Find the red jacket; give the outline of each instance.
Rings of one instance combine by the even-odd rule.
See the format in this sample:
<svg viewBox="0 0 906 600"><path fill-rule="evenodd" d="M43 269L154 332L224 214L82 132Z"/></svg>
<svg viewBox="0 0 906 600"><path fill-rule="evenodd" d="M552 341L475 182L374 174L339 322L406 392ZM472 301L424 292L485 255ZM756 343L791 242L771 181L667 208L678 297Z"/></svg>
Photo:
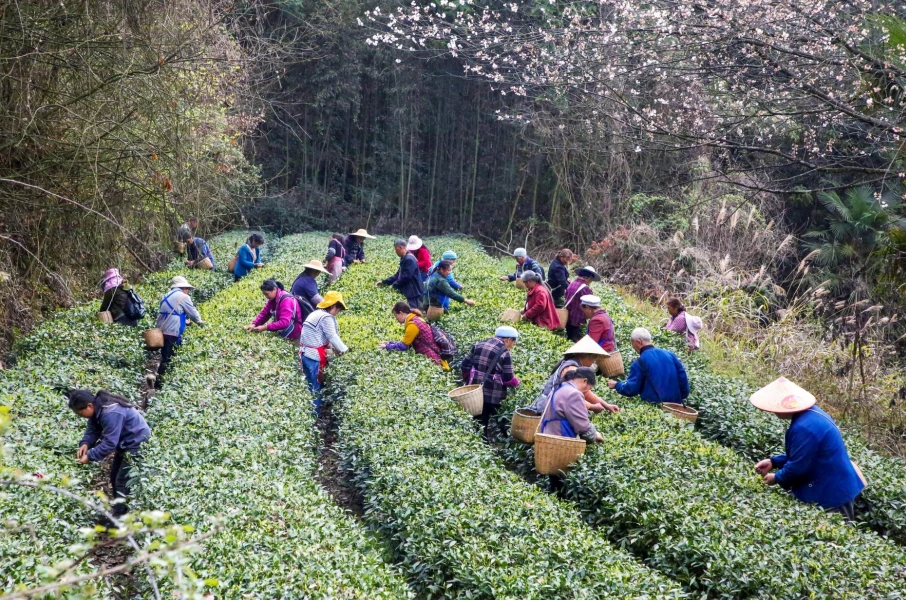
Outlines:
<svg viewBox="0 0 906 600"><path fill-rule="evenodd" d="M433 265L432 262L430 252L424 244L412 253L416 257L419 270L422 274L427 274Z"/></svg>
<svg viewBox="0 0 906 600"><path fill-rule="evenodd" d="M560 325L560 321L552 297L546 287L542 284L538 284L527 292L527 296L524 317L535 325L553 330L558 329Z"/></svg>

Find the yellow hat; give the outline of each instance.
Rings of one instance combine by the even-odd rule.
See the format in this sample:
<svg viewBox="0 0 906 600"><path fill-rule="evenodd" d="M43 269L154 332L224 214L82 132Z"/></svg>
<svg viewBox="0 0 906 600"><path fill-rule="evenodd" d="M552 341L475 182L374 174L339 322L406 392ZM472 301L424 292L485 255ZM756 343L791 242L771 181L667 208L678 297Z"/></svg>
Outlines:
<svg viewBox="0 0 906 600"><path fill-rule="evenodd" d="M590 336L586 335L576 343L564 352L564 355L579 354L590 354L608 356L607 352L603 350L599 344L593 340Z"/></svg>
<svg viewBox="0 0 906 600"><path fill-rule="evenodd" d="M328 291L322 302L317 304L317 308L326 309L331 307L336 304L339 304L344 310L347 308L341 293L336 291Z"/></svg>
<svg viewBox="0 0 906 600"><path fill-rule="evenodd" d="M781 377L770 384L758 390L750 396L750 401L757 409L777 414L787 414L801 412L815 405L816 399L813 395L784 377Z"/></svg>

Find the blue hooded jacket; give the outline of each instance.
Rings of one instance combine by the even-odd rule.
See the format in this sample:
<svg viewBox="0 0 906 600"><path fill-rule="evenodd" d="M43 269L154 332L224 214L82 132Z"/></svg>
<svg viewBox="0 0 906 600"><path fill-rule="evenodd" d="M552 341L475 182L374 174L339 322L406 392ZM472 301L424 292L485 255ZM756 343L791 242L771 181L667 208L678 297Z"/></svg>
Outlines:
<svg viewBox="0 0 906 600"><path fill-rule="evenodd" d="M664 402L683 404L690 391L687 374L680 360L672 352L649 345L641 348L639 358L632 364L627 381L617 383L615 390L620 394L629 397L639 395L644 401L656 404Z"/></svg>
<svg viewBox="0 0 906 600"><path fill-rule="evenodd" d="M94 415L88 419L85 433L79 445L85 445L89 446L88 459L92 462L98 462L118 450L136 451L142 443L149 439L151 431L144 418L137 409L114 403L103 405L96 401Z"/></svg>
<svg viewBox="0 0 906 600"><path fill-rule="evenodd" d="M831 417L816 405L809 409L794 415L785 436L785 453L771 458L772 465L779 470L775 473L775 482L789 491L800 501L817 504L826 509L837 508L854 500L864 487L850 459L840 432Z"/></svg>

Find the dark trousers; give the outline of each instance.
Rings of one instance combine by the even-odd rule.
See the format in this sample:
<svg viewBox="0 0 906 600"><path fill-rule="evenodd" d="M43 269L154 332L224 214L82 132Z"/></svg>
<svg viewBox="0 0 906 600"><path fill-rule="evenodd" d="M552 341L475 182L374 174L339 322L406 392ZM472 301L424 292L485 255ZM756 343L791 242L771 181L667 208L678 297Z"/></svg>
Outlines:
<svg viewBox="0 0 906 600"><path fill-rule="evenodd" d="M117 449L112 462L110 472L110 480L112 492L112 499L126 498L130 495L129 482L133 452L128 450ZM128 505L125 502L116 504L112 508L111 513L115 516L121 516L125 514L129 511Z"/></svg>
<svg viewBox="0 0 906 600"><path fill-rule="evenodd" d="M415 296L417 297L407 298L407 302L411 309L420 309L421 299L422 301L422 296Z"/></svg>
<svg viewBox="0 0 906 600"><path fill-rule="evenodd" d="M575 326L567 324L566 329L566 334L569 340L573 342L578 342L584 335L581 324Z"/></svg>
<svg viewBox="0 0 906 600"><path fill-rule="evenodd" d="M565 304L565 289L560 288L552 292L552 298L554 302L556 308L563 308Z"/></svg>
<svg viewBox="0 0 906 600"><path fill-rule="evenodd" d="M834 513L838 513L842 515L844 519L848 522L855 522L855 515L854 502L852 501L850 502L835 508L827 509L827 512Z"/></svg>
<svg viewBox="0 0 906 600"><path fill-rule="evenodd" d="M177 345L178 337L176 336L164 335L164 345L161 351L161 360L157 371L159 376L164 375L167 367L175 351Z"/></svg>
<svg viewBox="0 0 906 600"><path fill-rule="evenodd" d="M504 433L506 425L498 415L500 407L499 403L495 404L488 402L486 399L483 404L483 409L481 414L474 417L476 420L480 420L483 428L483 434L486 441L490 441L491 439L489 431L489 428L492 418L501 433Z"/></svg>

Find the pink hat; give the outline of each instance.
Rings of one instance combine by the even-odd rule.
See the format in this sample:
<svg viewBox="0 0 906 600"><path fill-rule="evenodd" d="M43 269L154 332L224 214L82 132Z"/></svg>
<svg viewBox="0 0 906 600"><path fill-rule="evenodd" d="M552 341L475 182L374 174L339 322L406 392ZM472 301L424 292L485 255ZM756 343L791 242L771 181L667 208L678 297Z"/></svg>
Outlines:
<svg viewBox="0 0 906 600"><path fill-rule="evenodd" d="M119 270L115 268L111 268L106 271L100 283L103 290L105 292L112 288L118 287L124 283L124 280L120 274Z"/></svg>

